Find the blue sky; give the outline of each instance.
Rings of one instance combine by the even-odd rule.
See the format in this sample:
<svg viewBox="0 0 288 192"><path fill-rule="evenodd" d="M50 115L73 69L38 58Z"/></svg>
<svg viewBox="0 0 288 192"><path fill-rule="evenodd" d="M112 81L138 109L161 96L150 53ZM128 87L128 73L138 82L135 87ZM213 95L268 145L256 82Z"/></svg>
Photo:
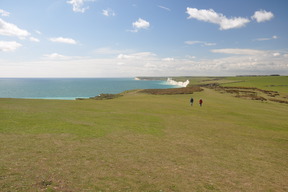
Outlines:
<svg viewBox="0 0 288 192"><path fill-rule="evenodd" d="M147 76L216 76L264 74L275 74L288 75L288 0L169 0L40 0L0 0L0 77L124 77Z"/></svg>

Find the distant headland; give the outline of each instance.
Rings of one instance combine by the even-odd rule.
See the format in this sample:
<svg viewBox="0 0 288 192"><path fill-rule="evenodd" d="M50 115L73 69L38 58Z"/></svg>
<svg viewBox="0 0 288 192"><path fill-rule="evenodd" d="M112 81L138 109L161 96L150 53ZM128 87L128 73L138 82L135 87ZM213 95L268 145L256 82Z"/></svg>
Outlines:
<svg viewBox="0 0 288 192"><path fill-rule="evenodd" d="M190 82L188 78L186 81L178 81L171 79L173 78L167 77L136 77L133 79L138 80L155 80L166 81L168 84L177 86L182 87L186 87L188 86Z"/></svg>

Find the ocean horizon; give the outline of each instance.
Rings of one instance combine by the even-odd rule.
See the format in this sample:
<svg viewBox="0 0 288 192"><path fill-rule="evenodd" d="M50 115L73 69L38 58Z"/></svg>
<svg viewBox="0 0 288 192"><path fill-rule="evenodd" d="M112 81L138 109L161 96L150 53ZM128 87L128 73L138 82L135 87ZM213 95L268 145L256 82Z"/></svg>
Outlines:
<svg viewBox="0 0 288 192"><path fill-rule="evenodd" d="M0 78L0 98L9 98L32 99L51 99L70 100L74 100L77 98L87 98L96 96L102 93L106 93L113 94L120 93L124 91L136 89L156 89L174 88L179 86L170 84L166 81L154 80L136 80L133 78Z"/></svg>

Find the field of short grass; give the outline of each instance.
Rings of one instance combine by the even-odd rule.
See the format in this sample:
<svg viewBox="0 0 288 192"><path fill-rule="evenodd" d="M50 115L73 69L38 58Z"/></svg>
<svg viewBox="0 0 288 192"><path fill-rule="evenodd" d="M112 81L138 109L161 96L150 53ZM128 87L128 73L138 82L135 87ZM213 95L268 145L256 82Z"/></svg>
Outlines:
<svg viewBox="0 0 288 192"><path fill-rule="evenodd" d="M178 79L184 81L184 79L189 79L190 83L190 85L209 84L216 83L222 85L220 86L225 86L230 87L228 86L239 87L255 87L261 89L273 91L277 91L284 94L288 95L288 76L242 76L236 77L232 76L234 77L187 77L175 78L176 80Z"/></svg>
<svg viewBox="0 0 288 192"><path fill-rule="evenodd" d="M6 192L11 191L44 191L48 192L61 191L68 192L73 191L169 191L222 191L226 192L235 191L288 191L288 123L287 119L288 109L287 104L265 102L236 98L228 94L223 94L205 87L204 91L191 94L171 95L155 95L133 92L112 100L80 100L72 101L44 100L0 99L0 191ZM190 106L189 100L192 95L195 101L194 106ZM204 101L203 106L199 106L197 102L201 97Z"/></svg>
<svg viewBox="0 0 288 192"><path fill-rule="evenodd" d="M256 87L262 89L276 91L278 91L282 93L288 94L288 76L261 76L257 77L231 77L226 79L236 81L236 83L225 84L225 86L237 86L252 87Z"/></svg>

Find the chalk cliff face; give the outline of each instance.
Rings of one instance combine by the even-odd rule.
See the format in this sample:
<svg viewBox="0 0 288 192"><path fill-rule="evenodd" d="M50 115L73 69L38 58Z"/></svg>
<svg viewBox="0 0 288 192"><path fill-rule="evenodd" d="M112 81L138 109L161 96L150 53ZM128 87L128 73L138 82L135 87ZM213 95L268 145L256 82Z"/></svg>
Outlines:
<svg viewBox="0 0 288 192"><path fill-rule="evenodd" d="M173 80L172 78L168 78L166 81L167 83L171 85L175 85L181 87L187 87L187 85L191 82L187 79L185 82L177 81ZM159 80L164 81L165 79L161 77L162 78L156 77L135 77L134 80Z"/></svg>
<svg viewBox="0 0 288 192"><path fill-rule="evenodd" d="M184 81L186 82L180 82L182 81L178 82L171 79L173 78L169 78L168 77L167 82L172 85L177 85L181 87L188 87L186 86L190 83L189 80Z"/></svg>

